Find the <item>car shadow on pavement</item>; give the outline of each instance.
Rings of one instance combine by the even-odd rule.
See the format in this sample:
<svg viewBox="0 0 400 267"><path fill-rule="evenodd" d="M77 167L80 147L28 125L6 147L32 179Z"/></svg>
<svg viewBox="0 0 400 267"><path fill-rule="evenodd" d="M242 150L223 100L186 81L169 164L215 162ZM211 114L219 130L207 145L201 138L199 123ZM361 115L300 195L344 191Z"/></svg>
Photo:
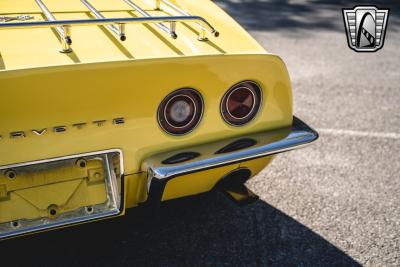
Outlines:
<svg viewBox="0 0 400 267"><path fill-rule="evenodd" d="M202 195L171 201L164 204L156 220L142 220L143 213L138 209L129 210L127 215L113 220L102 221L1 242L0 249L4 266L19 266L23 265L36 266L224 266L361 266L357 262L319 235L289 216L261 200L248 206L239 207L224 197L221 193L213 192Z"/></svg>

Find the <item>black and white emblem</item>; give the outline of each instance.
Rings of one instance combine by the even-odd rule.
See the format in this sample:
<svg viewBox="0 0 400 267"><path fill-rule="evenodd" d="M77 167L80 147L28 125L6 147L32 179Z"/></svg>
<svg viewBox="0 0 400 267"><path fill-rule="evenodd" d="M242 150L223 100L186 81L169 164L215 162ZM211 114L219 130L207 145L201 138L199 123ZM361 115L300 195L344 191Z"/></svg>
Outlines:
<svg viewBox="0 0 400 267"><path fill-rule="evenodd" d="M350 48L358 52L375 52L383 47L389 13L389 9L379 9L373 6L357 6L352 9L343 9L343 15L347 36L348 44Z"/></svg>

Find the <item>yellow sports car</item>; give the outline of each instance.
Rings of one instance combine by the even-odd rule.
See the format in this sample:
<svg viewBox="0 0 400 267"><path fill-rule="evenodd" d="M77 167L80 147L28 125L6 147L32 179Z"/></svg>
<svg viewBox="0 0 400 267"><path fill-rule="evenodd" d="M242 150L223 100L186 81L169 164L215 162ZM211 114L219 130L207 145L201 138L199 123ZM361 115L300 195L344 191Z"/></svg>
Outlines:
<svg viewBox="0 0 400 267"><path fill-rule="evenodd" d="M0 6L0 239L106 218L123 215L126 209L141 206L156 213L162 201L183 197L213 190L221 190L241 205L257 198L243 184L270 163L275 154L302 147L318 139L318 134L292 114L292 97L290 81L285 65L278 56L268 53L242 28L230 17L210 0L18 0L1 0Z"/></svg>

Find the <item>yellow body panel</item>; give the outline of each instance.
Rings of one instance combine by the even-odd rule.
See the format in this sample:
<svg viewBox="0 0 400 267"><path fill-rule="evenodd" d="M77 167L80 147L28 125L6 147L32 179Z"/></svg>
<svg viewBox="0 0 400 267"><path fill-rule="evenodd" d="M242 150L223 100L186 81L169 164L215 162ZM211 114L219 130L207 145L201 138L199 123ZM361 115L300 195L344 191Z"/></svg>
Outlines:
<svg viewBox="0 0 400 267"><path fill-rule="evenodd" d="M261 171L268 165L269 165L274 158L274 156L267 156L269 157L265 157L252 160L248 161L242 162L239 167L243 168L247 168L251 171L253 176L258 174Z"/></svg>
<svg viewBox="0 0 400 267"><path fill-rule="evenodd" d="M0 166L12 164L116 148L123 152L124 163L126 207L132 207L147 200L147 170L141 168L141 163L148 157L157 153L292 125L292 97L290 81L285 65L279 57L268 53L243 29L223 11L210 0L179 0L174 2L192 14L204 17L221 33L219 38L210 37L206 42L197 41L198 27L195 23L177 24L178 39L174 40L153 25L126 25L127 40L121 43L106 27L90 26L72 28L73 52L68 54L59 53L60 42L54 31L48 28L11 30L0 30L0 148ZM104 183L90 185L86 176L65 173L31 178L23 182L10 181L0 177L0 222L20 216L22 212L32 218L47 211L49 202L66 210L104 200ZM200 92L204 100L204 112L201 122L193 132L183 136L171 136L161 129L157 121L157 108L166 95L179 88L192 88ZM225 123L220 114L220 102L227 89L242 80L253 80L261 86L263 97L260 110L255 119L245 126L234 127ZM272 157L267 157L187 175L168 181L163 200L167 200L209 191L214 187L218 180L235 168L248 167L254 176L271 161ZM94 18L79 0L62 1L46 0L46 4L58 19L71 19ZM38 20L44 20L34 0L1 0L0 5L0 15L31 14ZM90 0L107 17L140 17L121 0ZM176 15L171 9L154 10L154 0L134 0L154 16ZM112 120L123 117L124 123L115 125ZM54 132L60 125L66 131ZM20 133L20 138L12 138L13 133ZM52 177L50 181L43 177Z"/></svg>
<svg viewBox="0 0 400 267"><path fill-rule="evenodd" d="M163 196L163 200L168 200L209 191L213 188L218 181L220 179L226 174L237 168L239 166L236 164L218 168L192 174L186 175L173 179L168 182Z"/></svg>

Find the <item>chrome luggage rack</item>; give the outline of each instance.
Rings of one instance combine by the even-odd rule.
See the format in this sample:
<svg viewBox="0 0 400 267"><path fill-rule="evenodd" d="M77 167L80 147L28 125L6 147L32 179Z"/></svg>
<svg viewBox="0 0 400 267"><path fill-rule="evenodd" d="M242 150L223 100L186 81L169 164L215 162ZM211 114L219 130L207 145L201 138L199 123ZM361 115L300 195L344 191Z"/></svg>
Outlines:
<svg viewBox="0 0 400 267"><path fill-rule="evenodd" d="M0 30L5 29L40 28L54 28L61 41L62 46L61 53L68 53L72 52L71 44L72 46L71 27L76 26L98 26L105 25L120 41L126 41L125 28L125 24L140 24L153 23L162 31L168 34L175 40L178 36L176 33L176 24L179 22L183 23L188 22L194 22L199 26L198 41L208 41L206 31L207 31L215 37L219 37L219 32L204 18L200 16L194 16L167 0L155 0L155 10L161 10L164 5L172 9L180 15L176 16L152 16L138 5L131 0L122 0L135 11L142 15L141 17L123 18L106 18L87 0L80 0L96 18L92 19L57 20L51 11L47 7L42 0L35 0L47 21L25 21L33 18L26 15L27 19L15 19L22 22L15 22L11 17L0 24ZM164 24L169 23L169 27Z"/></svg>

